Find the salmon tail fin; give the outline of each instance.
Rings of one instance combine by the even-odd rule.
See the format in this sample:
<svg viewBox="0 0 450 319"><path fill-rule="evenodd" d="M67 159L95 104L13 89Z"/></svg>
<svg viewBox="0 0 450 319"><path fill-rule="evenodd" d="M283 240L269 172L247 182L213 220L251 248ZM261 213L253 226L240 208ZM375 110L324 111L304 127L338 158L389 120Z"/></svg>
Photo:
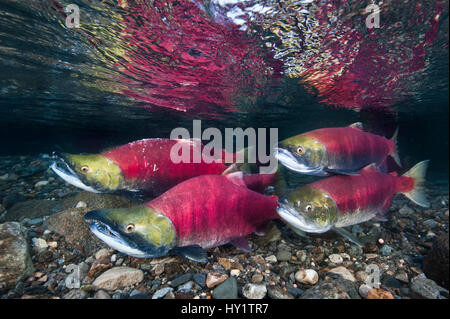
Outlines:
<svg viewBox="0 0 450 319"><path fill-rule="evenodd" d="M414 186L412 190L402 193L412 201L417 204L421 206L426 208L430 207L430 203L425 196L425 189L424 185L426 172L429 165L429 160L424 161L420 162L413 167L402 176L411 177L414 181Z"/></svg>
<svg viewBox="0 0 450 319"><path fill-rule="evenodd" d="M398 153L397 136L398 138L399 127L397 127L391 139L394 145L394 149L392 153L390 155L394 160L399 167L402 167L401 161Z"/></svg>

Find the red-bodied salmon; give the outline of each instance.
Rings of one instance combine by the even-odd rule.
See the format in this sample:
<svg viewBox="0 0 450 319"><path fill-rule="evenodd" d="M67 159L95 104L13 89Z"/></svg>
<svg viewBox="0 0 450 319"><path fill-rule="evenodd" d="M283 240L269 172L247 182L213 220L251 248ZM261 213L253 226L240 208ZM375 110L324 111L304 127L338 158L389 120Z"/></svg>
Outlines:
<svg viewBox="0 0 450 319"><path fill-rule="evenodd" d="M383 220L390 207L395 194L401 193L420 206L429 207L429 203L425 197L424 190L425 175L429 161L424 161L417 164L402 176L398 176L395 172L388 174L381 173L373 163L361 170L359 176L336 175L310 184L294 191L281 201L280 206L277 210L282 220L296 230L312 233L322 233L332 229L357 243L355 239L342 228L364 222L374 218Z"/></svg>
<svg viewBox="0 0 450 319"><path fill-rule="evenodd" d="M279 143L275 156L283 165L292 170L304 174L322 176L327 176L333 174L357 175L359 170L372 163L376 164L379 168L383 168L386 163L387 156L391 156L400 167L401 165L397 151L396 142L398 130L390 140L380 136L363 131L361 123L355 123L347 127L329 128L318 129L311 131L286 139Z"/></svg>
<svg viewBox="0 0 450 319"><path fill-rule="evenodd" d="M215 154L202 154L204 147L201 141L192 139L187 140L157 139L144 139L129 143L98 154L79 155L67 154L55 155L56 160L51 166L54 172L70 184L91 192L100 193L108 193L127 192L133 194L142 194L150 196L157 196L181 182L196 176L205 175L215 175L227 173L233 170L233 166L225 164L226 154L223 150L220 158ZM176 143L181 143L187 146L188 160L184 162L173 162L171 151L181 150ZM194 160L194 154L198 149L198 160ZM236 159L235 154L231 154L230 158Z"/></svg>
<svg viewBox="0 0 450 319"><path fill-rule="evenodd" d="M128 255L143 258L159 257L170 253L182 256L195 261L206 261L206 249L230 243L247 251L251 250L244 236L254 233L260 234L268 221L279 218L276 209L278 205L278 199L274 196L267 196L251 190L246 187L242 172L236 172L226 175L206 175L192 178L177 185L155 199L143 205L126 209L109 209L90 211L85 216L85 220L89 222L91 231L109 246Z"/></svg>

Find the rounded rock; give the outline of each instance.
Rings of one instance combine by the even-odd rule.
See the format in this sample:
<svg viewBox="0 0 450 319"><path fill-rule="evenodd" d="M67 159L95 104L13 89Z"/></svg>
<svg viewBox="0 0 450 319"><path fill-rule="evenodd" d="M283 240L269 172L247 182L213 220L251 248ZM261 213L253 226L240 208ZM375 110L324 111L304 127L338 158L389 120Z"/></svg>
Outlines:
<svg viewBox="0 0 450 319"><path fill-rule="evenodd" d="M315 270L311 269L307 269L305 270L298 270L300 271L296 272L295 277L296 281L303 284L313 285L317 283L319 279L318 273Z"/></svg>
<svg viewBox="0 0 450 319"><path fill-rule="evenodd" d="M261 284L253 284L249 283L244 286L242 290L243 295L248 299L262 299L266 296L267 292L267 289L265 285Z"/></svg>
<svg viewBox="0 0 450 319"><path fill-rule="evenodd" d="M102 289L109 291L112 291L117 289L135 285L143 280L144 276L142 271L134 268L126 267L115 267L107 271L99 276L92 284L93 288L97 290Z"/></svg>
<svg viewBox="0 0 450 319"><path fill-rule="evenodd" d="M335 264L341 264L343 261L343 259L341 255L337 254L333 254L328 257L330 261L331 262Z"/></svg>

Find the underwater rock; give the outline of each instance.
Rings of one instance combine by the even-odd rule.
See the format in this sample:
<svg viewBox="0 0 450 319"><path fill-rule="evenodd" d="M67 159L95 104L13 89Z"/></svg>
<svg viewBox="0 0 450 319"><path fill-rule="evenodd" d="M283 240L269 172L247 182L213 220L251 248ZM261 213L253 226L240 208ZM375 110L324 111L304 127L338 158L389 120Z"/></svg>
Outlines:
<svg viewBox="0 0 450 319"><path fill-rule="evenodd" d="M111 299L111 297L107 292L103 290L100 290L96 292L94 296L94 299Z"/></svg>
<svg viewBox="0 0 450 319"><path fill-rule="evenodd" d="M75 290L72 290L63 296L62 299L86 299L87 297L87 292L86 292L83 290L73 289Z"/></svg>
<svg viewBox="0 0 450 319"><path fill-rule="evenodd" d="M142 281L145 276L141 270L129 267L116 267L109 270L102 274L93 282L92 286L95 290L102 289L109 291L113 291L117 289L132 286Z"/></svg>
<svg viewBox="0 0 450 319"><path fill-rule="evenodd" d="M356 282L356 280L352 273L346 268L341 266L342 267L337 267L330 270L328 271L331 273L339 275L344 279L345 279L352 282Z"/></svg>
<svg viewBox="0 0 450 319"><path fill-rule="evenodd" d="M217 273L208 273L207 276L206 281L206 285L208 288L212 288L222 283L226 280L227 280L228 276L227 274Z"/></svg>
<svg viewBox="0 0 450 319"><path fill-rule="evenodd" d="M28 201L20 202L13 205L7 212L3 217L3 221L19 221L25 218L32 219L38 218L51 215L55 213L59 207L60 202L56 201L48 200L30 200Z"/></svg>
<svg viewBox="0 0 450 319"><path fill-rule="evenodd" d="M357 285L350 281L340 278L336 279L330 278L318 284L312 288L306 291L300 298L301 299L361 299L359 294Z"/></svg>
<svg viewBox="0 0 450 319"><path fill-rule="evenodd" d="M253 284L249 283L244 286L242 290L243 295L248 299L262 299L266 296L267 292L267 287L263 284Z"/></svg>
<svg viewBox="0 0 450 319"><path fill-rule="evenodd" d="M445 289L437 285L433 280L426 278L424 274L423 274L416 277L411 280L411 292L413 298L430 299L443 299L448 298L449 294L448 290Z"/></svg>
<svg viewBox="0 0 450 319"><path fill-rule="evenodd" d="M394 296L389 291L379 288L373 288L368 292L367 299L394 299Z"/></svg>
<svg viewBox="0 0 450 319"><path fill-rule="evenodd" d="M444 234L433 241L432 247L429 253L424 257L423 264L424 273L425 273L427 277L433 280L440 285L444 287L449 288L449 238L448 234Z"/></svg>
<svg viewBox="0 0 450 319"><path fill-rule="evenodd" d="M122 208L131 206L131 201L127 198L115 195L107 194L101 194L91 193L86 191L82 191L75 196L67 198L63 201L62 205L62 209L67 209L76 207L80 202L86 203L86 207L90 210L98 209L113 208ZM83 206L78 208L84 208Z"/></svg>
<svg viewBox="0 0 450 319"><path fill-rule="evenodd" d="M313 285L317 283L319 279L319 277L316 271L312 269L307 269L305 270L299 270L299 271L295 273L295 280L300 283L302 284Z"/></svg>
<svg viewBox="0 0 450 319"><path fill-rule="evenodd" d="M65 237L65 241L76 248L81 247L85 256L89 256L100 250L102 248L106 248L107 246L90 232L88 223L84 222L84 216L89 209L73 208L51 215L44 223L44 227L47 229Z"/></svg>
<svg viewBox="0 0 450 319"><path fill-rule="evenodd" d="M236 277L230 277L214 289L212 297L215 299L236 299L238 296L238 289L237 282L235 278Z"/></svg>
<svg viewBox="0 0 450 319"><path fill-rule="evenodd" d="M16 222L8 222L0 225L0 292L15 285L19 281L24 278L31 275L34 271L27 242L27 238L25 228Z"/></svg>
<svg viewBox="0 0 450 319"><path fill-rule="evenodd" d="M294 299L294 297L289 293L283 290L281 287L277 286L269 286L268 289L268 296L272 299Z"/></svg>
<svg viewBox="0 0 450 319"><path fill-rule="evenodd" d="M6 210L10 208L15 204L26 201L26 199L23 195L19 194L9 194L5 196L2 201L2 204Z"/></svg>

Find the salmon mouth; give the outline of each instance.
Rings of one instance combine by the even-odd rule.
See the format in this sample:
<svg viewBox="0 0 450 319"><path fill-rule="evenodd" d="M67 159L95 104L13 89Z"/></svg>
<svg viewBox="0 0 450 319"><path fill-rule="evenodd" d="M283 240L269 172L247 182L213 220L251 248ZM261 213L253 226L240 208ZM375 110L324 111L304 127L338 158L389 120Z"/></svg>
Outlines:
<svg viewBox="0 0 450 319"><path fill-rule="evenodd" d="M53 152L53 161L49 167L60 177L65 181L70 184L74 186L90 192L97 193L102 193L92 187L87 185L82 181L78 175L70 166L64 159L62 155L59 155Z"/></svg>
<svg viewBox="0 0 450 319"><path fill-rule="evenodd" d="M295 228L308 233L324 233L331 229L333 225L325 226L327 227L320 226L310 218L305 215L300 213L295 209L288 204L284 202L280 202L277 211L278 214L283 221Z"/></svg>
<svg viewBox="0 0 450 319"><path fill-rule="evenodd" d="M289 169L296 172L304 174L320 176L328 176L329 174L324 171L321 167L310 167L298 161L296 157L288 150L280 147L276 147L274 151L274 155L276 159Z"/></svg>
<svg viewBox="0 0 450 319"><path fill-rule="evenodd" d="M89 228L92 233L110 247L120 252L133 257L140 258L154 258L163 256L167 254L168 250L165 246L159 247L144 240L138 236L128 235L121 231L117 226L116 222L112 222L105 218L105 210L95 210L87 212L84 217L85 221L89 223Z"/></svg>

